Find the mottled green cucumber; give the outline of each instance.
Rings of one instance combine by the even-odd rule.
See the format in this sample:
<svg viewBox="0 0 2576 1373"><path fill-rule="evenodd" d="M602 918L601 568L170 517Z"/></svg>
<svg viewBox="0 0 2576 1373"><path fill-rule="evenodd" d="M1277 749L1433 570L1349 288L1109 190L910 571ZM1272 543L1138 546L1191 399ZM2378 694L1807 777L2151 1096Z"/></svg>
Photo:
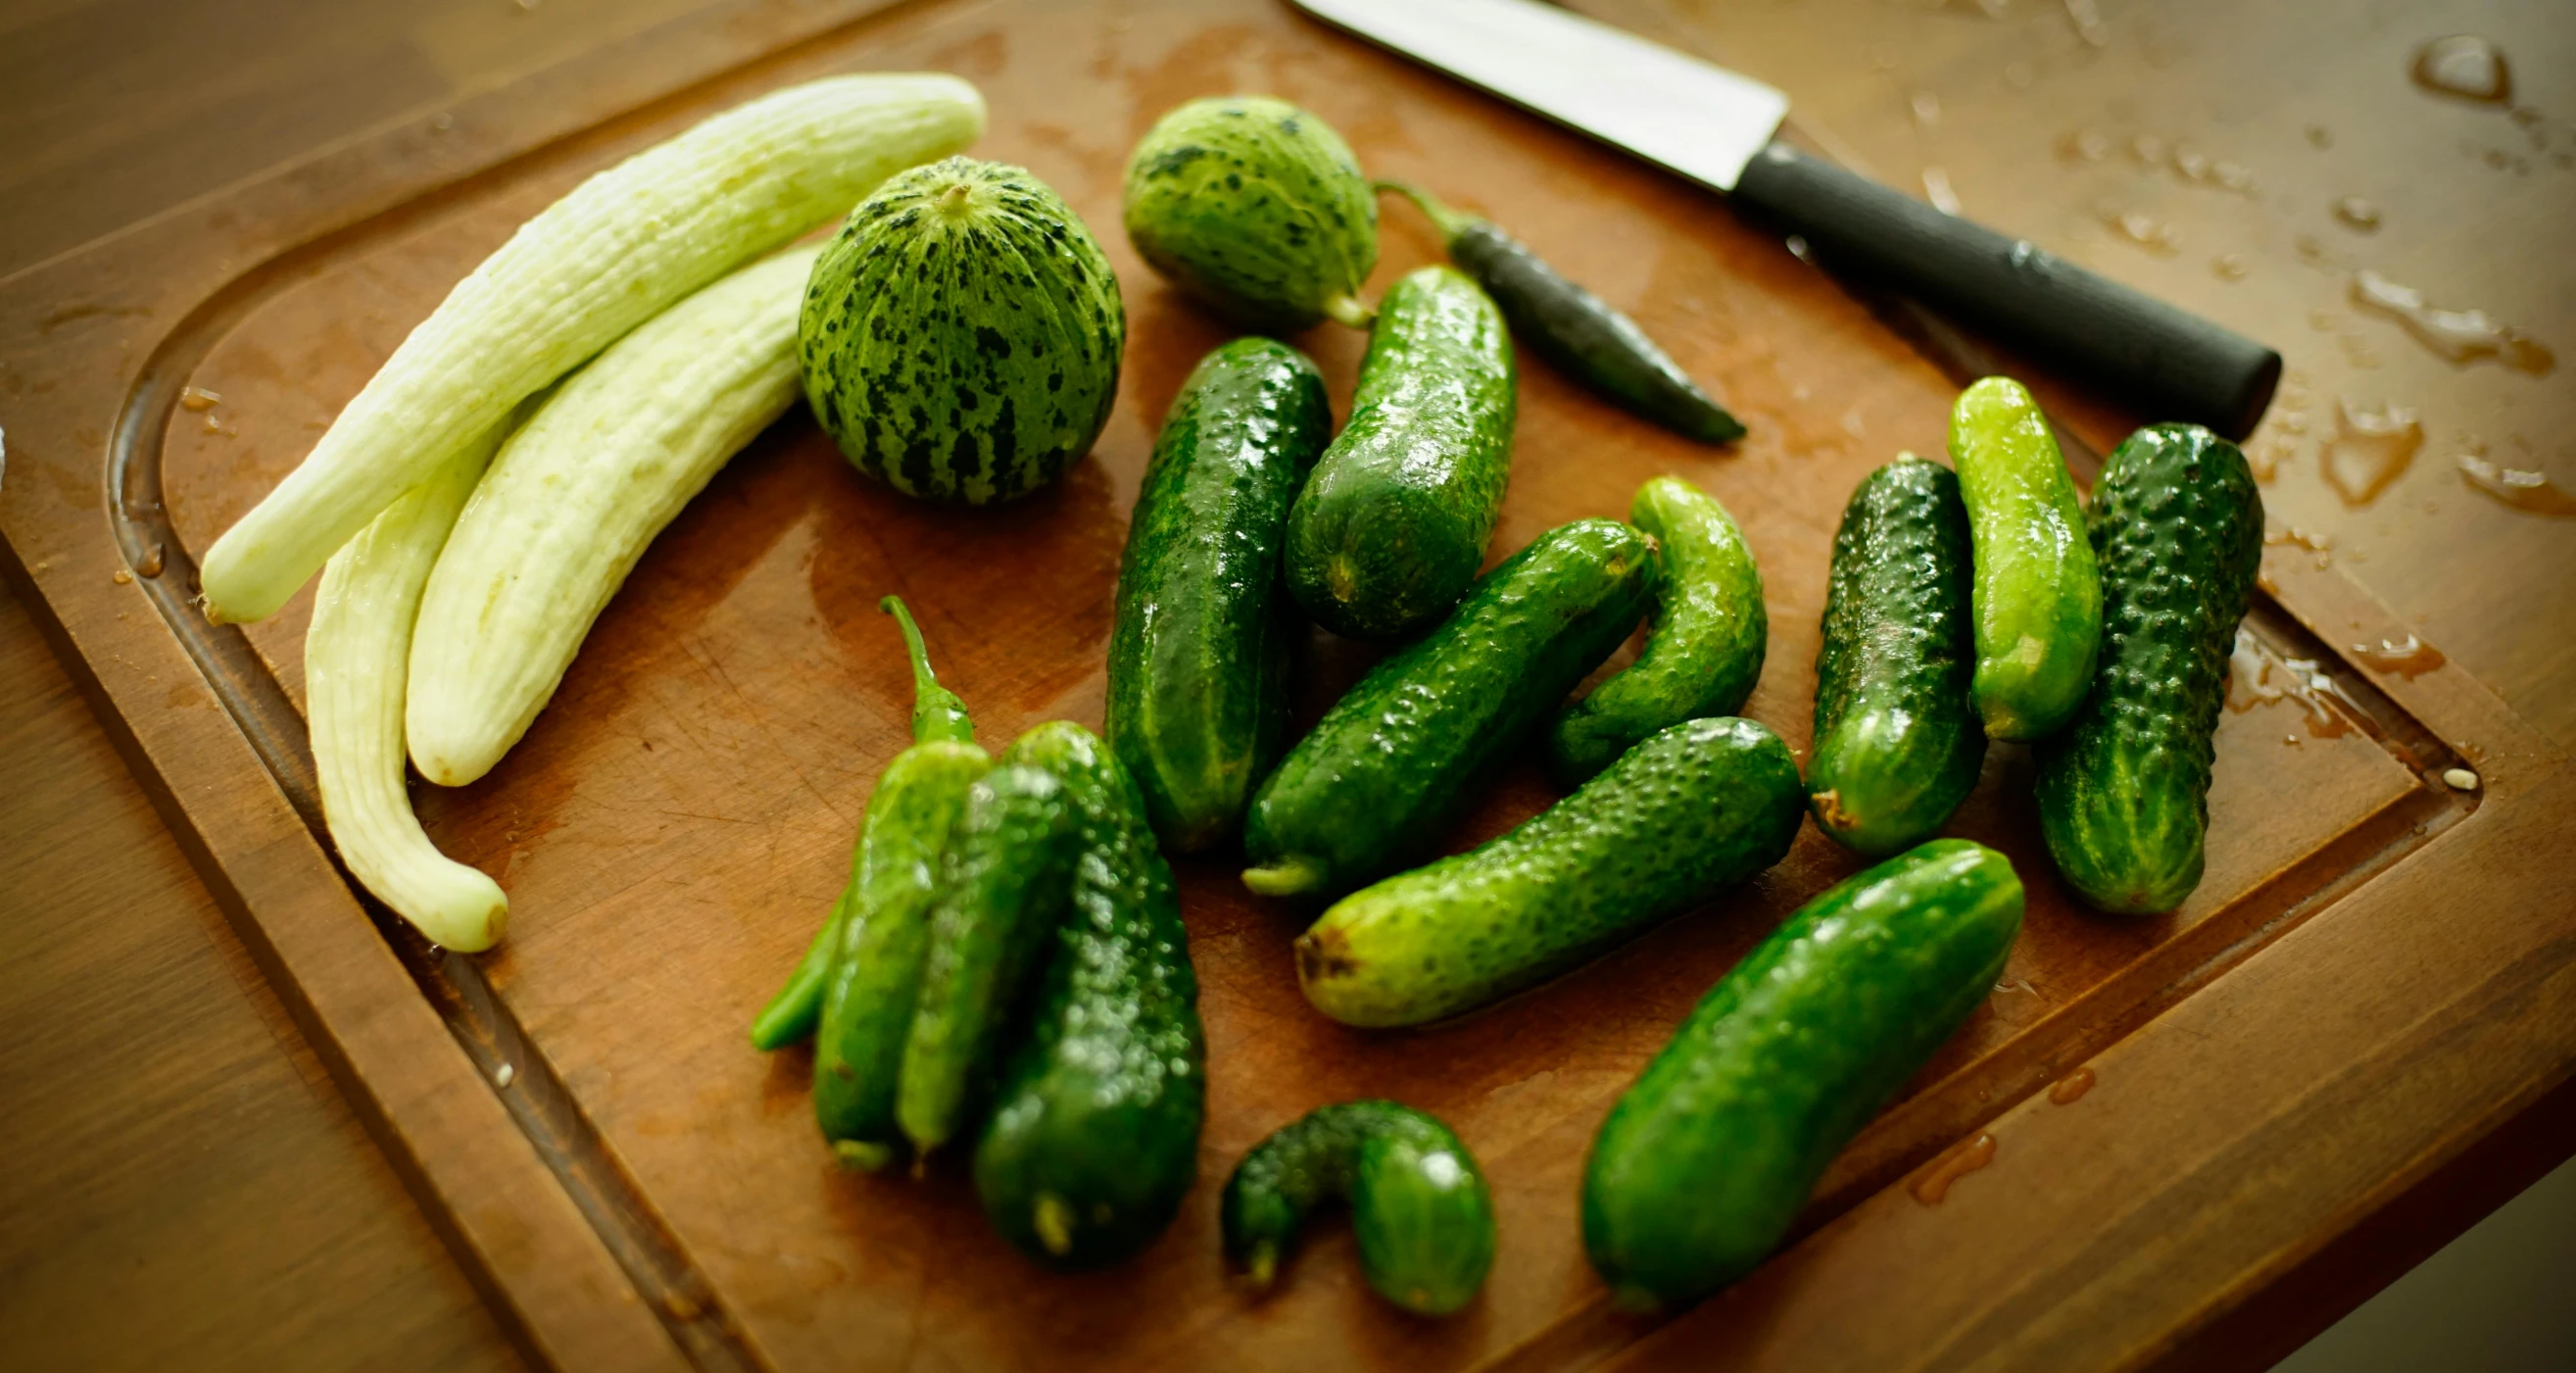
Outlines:
<svg viewBox="0 0 2576 1373"><path fill-rule="evenodd" d="M2259 492L2240 449L2199 426L2167 424L2140 429L2112 453L2096 486L2091 531L2104 582L2104 643L2090 695L2070 727L2038 749L2037 791L2043 834L2060 872L2086 902L2114 913L2162 913L2179 907L2203 876L2214 736L2225 694L2225 675L2237 629L2248 607L2261 557L2264 516Z"/></svg>
<svg viewBox="0 0 2576 1373"><path fill-rule="evenodd" d="M1716 985L1611 1111L1593 1144L1584 1182L1582 1222L1587 1254L1623 1306L1639 1309L1686 1305L1750 1271L1785 1235L1829 1163L1880 1107L1988 997L2020 927L2023 887L2005 857L1967 840L1935 840L1830 887L1795 913Z"/></svg>
<svg viewBox="0 0 2576 1373"><path fill-rule="evenodd" d="M1769 867L1784 857L1802 822L1804 798L1795 760L1775 733L1753 721L1719 717L1676 724L1633 748L1582 788L1509 833L1465 853L1384 880L1337 902L1296 943L1300 982L1309 1001L1336 1021L1370 1027L1417 1024L1472 1008L1561 971Z"/></svg>
<svg viewBox="0 0 2576 1373"><path fill-rule="evenodd" d="M1288 345L1255 337L1229 342L1202 359L1172 403L1138 497L1120 572L1107 675L1106 738L1141 791L1156 833L1177 851L1204 850L1234 833L1255 786L1286 745L1289 651L1300 630L1279 573L1288 509L1331 431L1324 384L1311 362Z"/></svg>
<svg viewBox="0 0 2576 1373"><path fill-rule="evenodd" d="M1403 1309L1428 1317L1452 1314L1474 1298L1490 1270L1497 1244L1490 1192L1473 1155L1443 1123L1423 1112L1383 1099L1326 1105L1269 1135L1245 1155L1229 1178L1220 1204L1224 1254L1258 1288L1268 1288L1310 1213L1323 1201L1349 1200L1364 1274L1374 1291Z"/></svg>
<svg viewBox="0 0 2576 1373"><path fill-rule="evenodd" d="M1029 976L1063 916L1080 837L1076 811L1061 782L1042 770L1005 764L974 782L943 857L920 988L899 1070L896 1117L904 1135L925 1155L962 1129L975 1097L996 1066L1006 1032L1017 1022Z"/></svg>
<svg viewBox="0 0 2576 1373"><path fill-rule="evenodd" d="M1452 268L1424 267L1401 278L1382 299L1347 424L1318 462L1291 511L1285 567L1291 592L1315 620L1339 635L1393 639L1417 631L1449 611L1477 574L1507 483L1516 411L1514 361L1508 330L1497 306L1475 283Z"/></svg>
<svg viewBox="0 0 2576 1373"><path fill-rule="evenodd" d="M1286 333L1304 329L1326 316L1357 328L1368 325L1368 310L1355 295L1378 259L1376 200L1344 140L1312 113L1268 96L1235 96L1192 100L1164 114L1132 151L1124 185L1124 223L1131 241L1148 265L1218 311L1249 327Z"/></svg>
<svg viewBox="0 0 2576 1373"><path fill-rule="evenodd" d="M1154 843L1137 790L1104 743L1075 724L1054 721L1029 731L1006 752L1006 761L1047 771L1060 780L1079 817L1080 847L1068 918L1060 925L1038 993L1030 1033L1007 1067L973 1161L977 1191L990 1223L1024 1253L1054 1267L1086 1269L1120 1261L1141 1250L1167 1227L1194 1179L1206 1098L1205 1035L1197 1010L1197 987L1173 875Z"/></svg>
<svg viewBox="0 0 2576 1373"><path fill-rule="evenodd" d="M1246 886L1262 895L1336 895L1382 875L1431 842L1488 764L1519 743L1633 629L1653 593L1657 571L1651 539L1626 524L1594 518L1549 530L1478 581L1448 620L1379 663L1286 756L1256 794L1245 825Z"/></svg>
<svg viewBox="0 0 2576 1373"><path fill-rule="evenodd" d="M2082 506L2048 422L2027 390L2007 377L1985 377L1964 390L1953 407L1949 444L1973 540L1973 615L1976 655L1971 697L1990 739L2029 741L2052 735L2072 717L2090 688L2101 627L2102 592Z"/></svg>
<svg viewBox="0 0 2576 1373"><path fill-rule="evenodd" d="M1658 541L1663 572L1649 638L1638 660L1558 716L1550 736L1550 762L1560 784L1571 787L1594 775L1635 744L1686 719L1733 715L1743 707L1760 676L1767 647L1767 615L1760 572L1740 530L1720 502L1673 476L1647 481L1633 499L1629 521Z"/></svg>
<svg viewBox="0 0 2576 1373"><path fill-rule="evenodd" d="M1947 469L1907 454L1866 476L1848 504L1835 540L1817 669L1818 685L1807 783L1812 811L1824 833L1863 855L1880 856L1908 848L1938 830L1974 788L1987 742L1968 701L1973 659L1970 532L1955 476Z"/></svg>

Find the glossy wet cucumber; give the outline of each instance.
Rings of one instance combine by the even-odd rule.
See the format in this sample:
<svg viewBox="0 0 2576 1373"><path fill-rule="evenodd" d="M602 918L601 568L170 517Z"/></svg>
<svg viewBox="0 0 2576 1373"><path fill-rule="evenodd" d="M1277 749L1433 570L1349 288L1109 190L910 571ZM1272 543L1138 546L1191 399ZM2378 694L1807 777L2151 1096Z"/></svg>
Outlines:
<svg viewBox="0 0 2576 1373"><path fill-rule="evenodd" d="M1560 785L1573 786L1594 775L1633 745L1682 720L1735 714L1745 704L1761 674L1767 645L1767 619L1761 576L1741 531L1720 502L1673 476L1647 481L1633 499L1629 521L1658 541L1662 573L1648 641L1637 661L1559 715L1550 734L1550 761Z"/></svg>
<svg viewBox="0 0 2576 1373"><path fill-rule="evenodd" d="M2114 913L2159 913L2178 908L2203 875L2214 735L2225 694L2225 674L2239 623L2247 610L2261 559L2263 518L2260 494L2238 447L2195 425L2156 425L2136 432L2111 455L2096 486L2091 525L2105 592L2103 648L2090 694L2071 726L2038 749L2037 791L2043 834L2060 871L2087 903Z"/></svg>
<svg viewBox="0 0 2576 1373"><path fill-rule="evenodd" d="M1716 985L1607 1116L1587 1161L1581 1218L1587 1253L1623 1307L1650 1308L1688 1304L1748 1272L1781 1241L1835 1154L1989 995L2020 926L2024 891L2007 859L1972 842L1935 840L1836 884L1797 911Z"/></svg>
<svg viewBox="0 0 2576 1373"><path fill-rule="evenodd" d="M1544 534L1479 580L1448 620L1376 665L1288 754L1256 794L1245 825L1246 886L1263 895L1338 894L1381 875L1430 843L1487 764L1524 738L1635 626L1653 592L1657 570L1650 539L1624 523L1595 519L1566 524Z"/></svg>
<svg viewBox="0 0 2576 1373"><path fill-rule="evenodd" d="M1497 1238L1490 1194L1473 1156L1445 1125L1427 1114L1390 1101L1366 1100L1324 1106L1271 1134L1246 1154L1228 1180L1221 1203L1221 1230L1226 1257L1258 1287L1268 1287L1312 1210L1327 1200L1349 1200L1365 1278L1383 1298L1419 1315L1447 1315L1472 1301L1491 1267Z"/></svg>
<svg viewBox="0 0 2576 1373"><path fill-rule="evenodd" d="M1415 1024L1464 1011L1565 969L1773 865L1786 853L1802 821L1804 798L1795 761L1775 733L1750 720L1717 717L1674 725L1630 750L1581 789L1509 833L1465 853L1387 879L1339 901L1296 942L1300 982L1309 1001L1333 1019L1364 1027Z"/></svg>
<svg viewBox="0 0 2576 1373"><path fill-rule="evenodd" d="M1287 723L1289 651L1300 628L1279 573L1288 509L1331 431L1323 380L1302 353L1270 339L1245 338L1223 345L1200 362L1171 404L1137 501L1118 581L1116 619L1108 655L1105 737L1140 790L1158 836L1179 852L1207 848L1235 832L1253 788L1279 756Z"/></svg>
<svg viewBox="0 0 2576 1373"><path fill-rule="evenodd" d="M1970 532L1952 472L1908 454L1866 476L1849 501L1835 540L1817 669L1818 684L1807 786L1812 810L1823 832L1858 852L1876 857L1910 847L1939 829L1975 785L1987 742L1968 699L1973 665Z"/></svg>
<svg viewBox="0 0 2576 1373"><path fill-rule="evenodd" d="M2090 687L2101 626L2101 587L2079 497L2046 419L2027 390L2007 377L1986 377L1966 388L1955 402L1948 441L1973 539L1973 620L1977 655L1971 695L1989 738L2030 742L2056 732L2072 717Z"/></svg>

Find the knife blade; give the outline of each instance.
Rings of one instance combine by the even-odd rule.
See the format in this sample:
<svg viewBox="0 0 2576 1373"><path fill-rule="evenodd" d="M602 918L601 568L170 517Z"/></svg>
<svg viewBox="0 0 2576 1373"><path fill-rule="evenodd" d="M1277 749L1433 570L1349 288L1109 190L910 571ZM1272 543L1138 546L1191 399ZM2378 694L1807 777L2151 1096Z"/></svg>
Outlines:
<svg viewBox="0 0 2576 1373"><path fill-rule="evenodd" d="M1735 207L1807 239L1834 266L1913 296L2139 408L2148 419L2199 422L2234 440L2253 431L2277 387L2282 359L2264 345L2016 239L1947 213L1776 139L1790 106L1785 94L1756 80L1538 0L1290 0L1313 16L1729 197Z"/></svg>

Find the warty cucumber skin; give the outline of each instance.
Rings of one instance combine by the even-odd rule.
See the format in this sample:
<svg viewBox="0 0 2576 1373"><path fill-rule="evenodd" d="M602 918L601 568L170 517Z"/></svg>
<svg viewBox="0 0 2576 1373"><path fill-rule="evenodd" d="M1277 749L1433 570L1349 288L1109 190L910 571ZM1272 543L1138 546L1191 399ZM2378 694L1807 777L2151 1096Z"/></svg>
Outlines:
<svg viewBox="0 0 2576 1373"><path fill-rule="evenodd" d="M1634 627L1653 593L1657 571L1652 540L1626 524L1598 519L1573 522L1543 534L1478 581L1448 620L1379 663L1289 753L1257 792L1245 824L1246 885L1263 895L1337 895L1383 874L1430 842L1487 765L1526 736Z"/></svg>
<svg viewBox="0 0 2576 1373"><path fill-rule="evenodd" d="M1516 412L1515 367L1509 333L1499 309L1473 281L1450 267L1432 265L1402 277L1382 299L1345 428L1321 456L1291 511L1285 567L1295 599L1320 625L1347 637L1387 639L1411 634L1448 613L1475 577L1498 515L1508 477Z"/></svg>
<svg viewBox="0 0 2576 1373"><path fill-rule="evenodd" d="M1661 580L1647 645L1635 663L1559 714L1550 734L1550 763L1560 786L1578 786L1645 738L1686 719L1734 715L1749 698L1762 672L1767 645L1767 615L1759 569L1741 531L1720 502L1673 476L1648 481L1633 499L1629 522L1655 538L1660 550Z"/></svg>
<svg viewBox="0 0 2576 1373"><path fill-rule="evenodd" d="M1268 1288L1313 1209L1330 1199L1349 1199L1365 1277L1379 1295L1416 1315L1450 1315L1473 1299L1490 1269L1495 1250L1495 1224L1489 1189L1471 1152L1435 1117L1391 1101L1365 1100L1326 1105L1279 1129L1248 1151L1230 1176L1220 1203L1221 1234L1226 1257L1258 1287Z"/></svg>
<svg viewBox="0 0 2576 1373"><path fill-rule="evenodd" d="M2030 741L2047 737L2071 720L2091 685L2101 626L2102 590L2080 500L2044 414L2026 389L2007 377L1986 377L1966 388L1953 406L1949 444L1973 541L1973 615L1977 654L1971 697L1990 739Z"/></svg>
<svg viewBox="0 0 2576 1373"><path fill-rule="evenodd" d="M1970 532L1955 476L1946 468L1908 455L1875 470L1855 490L1836 535L1817 668L1818 686L1807 785L1812 811L1824 833L1863 855L1881 856L1907 848L1939 830L1974 787L1987 742L1968 698L1973 665Z"/></svg>
<svg viewBox="0 0 2576 1373"><path fill-rule="evenodd" d="M1193 100L1166 113L1132 151L1124 188L1124 222L1129 238L1147 264L1194 296L1246 327L1283 333L1300 331L1326 316L1364 325L1365 309L1354 296L1373 268L1378 253L1376 201L1349 148L1329 126L1309 112L1270 97L1240 96Z"/></svg>
<svg viewBox="0 0 2576 1373"><path fill-rule="evenodd" d="M927 953L898 1075L896 1121L919 1153L927 1154L958 1133L1001 1056L1006 1033L1017 1024L1029 978L1063 917L1080 841L1078 813L1062 782L1045 771L1006 763L974 781L942 857Z"/></svg>
<svg viewBox="0 0 2576 1373"><path fill-rule="evenodd" d="M1803 819L1804 795L1795 761L1775 733L1753 721L1718 717L1675 724L1633 749L1579 790L1509 833L1479 848L1379 882L1334 904L1297 942L1299 980L1310 1003L1335 1021L1369 1027L1417 1024L1471 1009L1565 969L1775 864L1787 853Z"/></svg>
<svg viewBox="0 0 2576 1373"><path fill-rule="evenodd" d="M1300 629L1279 572L1288 509L1331 432L1324 382L1310 361L1286 344L1254 336L1227 343L1202 359L1173 402L1140 490L1122 563L1107 672L1106 739L1141 791L1155 831L1173 849L1185 852L1209 848L1235 833L1252 789L1286 745L1290 648Z"/></svg>
<svg viewBox="0 0 2576 1373"><path fill-rule="evenodd" d="M1206 1097L1206 1048L1186 933L1171 870L1156 847L1137 790L1104 742L1074 724L1056 721L1031 730L1005 752L1006 761L1046 770L1062 782L1080 817L1081 846L1067 919L1059 926L1038 991L1030 1033L1008 1064L974 1157L975 1186L990 1223L1024 1253L1053 1268L1093 1268L1121 1261L1146 1248L1169 1224L1194 1180Z"/></svg>
<svg viewBox="0 0 2576 1373"><path fill-rule="evenodd" d="M2104 584L2104 642L2090 695L2068 730L2039 747L2036 787L2044 838L2063 877L2087 903L2110 913L2145 914L2173 911L2192 892L2203 874L2214 734L2224 701L2226 668L2259 571L2264 516L2259 491L2238 447L2197 426L2167 424L2140 429L2114 451L2097 483L2091 524Z"/></svg>
<svg viewBox="0 0 2576 1373"><path fill-rule="evenodd" d="M1587 1161L1582 1212L1586 1251L1622 1306L1673 1307L1694 1301L1750 1271L1779 1243L1834 1156L1990 994L2021 924L2023 888L2005 857L1967 840L1938 839L1844 880L1802 907L1712 988L1606 1118Z"/></svg>
<svg viewBox="0 0 2576 1373"><path fill-rule="evenodd" d="M975 781L991 769L991 757L971 743L936 741L915 745L888 763L869 801L822 1001L813 1065L813 1105L820 1130L847 1162L872 1170L889 1161L903 1140L896 1118L897 1081L922 975L943 855Z"/></svg>

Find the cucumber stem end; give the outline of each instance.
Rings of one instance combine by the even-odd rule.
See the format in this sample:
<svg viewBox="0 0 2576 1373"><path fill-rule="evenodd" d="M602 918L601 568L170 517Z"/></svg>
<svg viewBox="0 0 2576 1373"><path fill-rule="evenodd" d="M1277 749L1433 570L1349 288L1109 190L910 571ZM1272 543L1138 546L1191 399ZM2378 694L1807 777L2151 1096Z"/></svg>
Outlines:
<svg viewBox="0 0 2576 1373"><path fill-rule="evenodd" d="M1033 1217L1033 1228L1048 1253L1060 1258L1069 1253L1072 1246L1074 1217L1071 1206L1060 1197L1050 1193L1041 1193L1036 1199Z"/></svg>
<svg viewBox="0 0 2576 1373"><path fill-rule="evenodd" d="M1350 293L1342 293L1324 302L1323 313L1330 319L1355 329L1366 330L1372 328L1377 312Z"/></svg>
<svg viewBox="0 0 2576 1373"><path fill-rule="evenodd" d="M1241 876L1245 886L1256 894L1266 896L1292 896L1312 891L1321 885L1325 875L1321 865L1311 858L1291 857L1268 865L1246 868Z"/></svg>

